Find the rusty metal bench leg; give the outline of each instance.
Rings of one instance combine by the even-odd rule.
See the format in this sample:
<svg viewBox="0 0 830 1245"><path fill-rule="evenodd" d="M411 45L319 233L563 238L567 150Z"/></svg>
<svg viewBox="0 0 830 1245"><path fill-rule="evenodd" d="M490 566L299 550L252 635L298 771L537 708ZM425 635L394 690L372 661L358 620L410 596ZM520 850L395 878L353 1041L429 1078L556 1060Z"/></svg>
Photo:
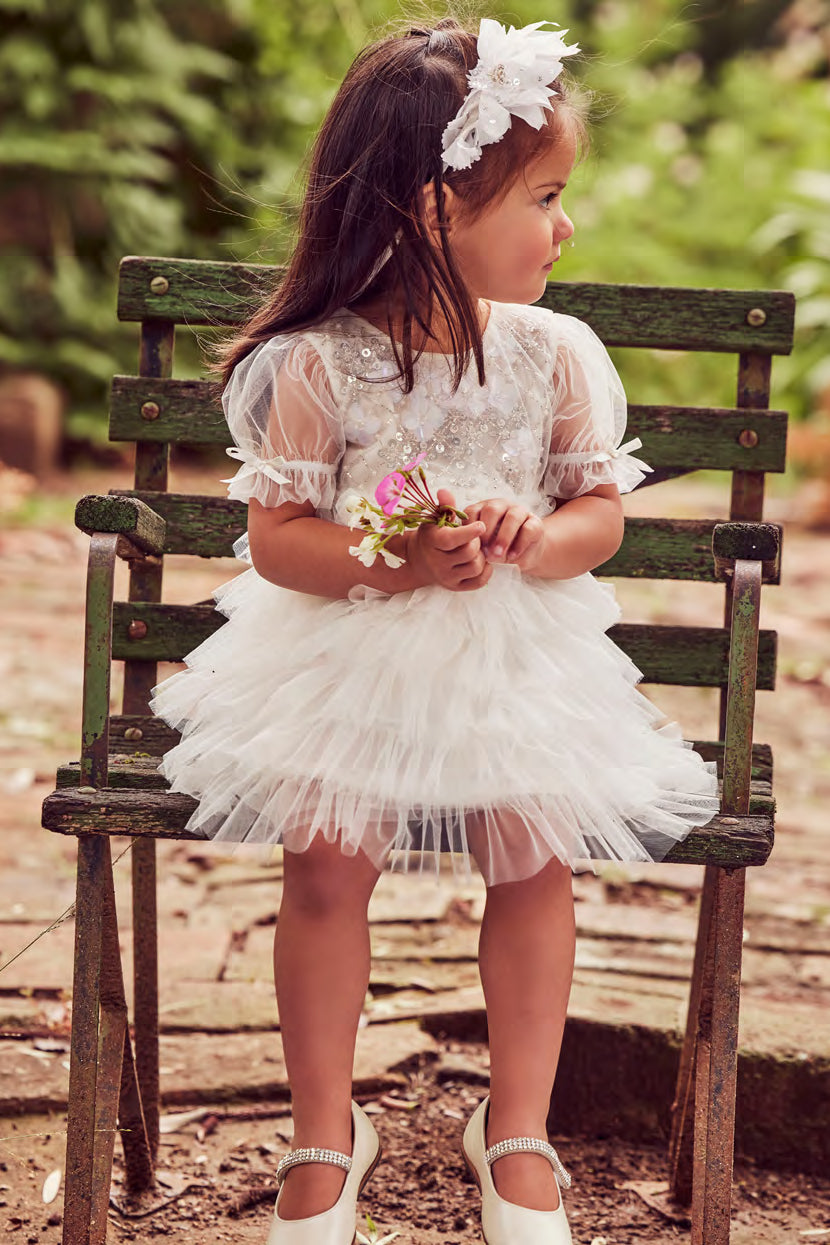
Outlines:
<svg viewBox="0 0 830 1245"><path fill-rule="evenodd" d="M711 952L707 957L706 973L699 1015L695 1086L694 1183L692 1206L692 1245L728 1245L730 1237L731 1197L733 1171L740 987L745 880L745 869L717 870L713 902Z"/></svg>
<svg viewBox="0 0 830 1245"><path fill-rule="evenodd" d="M745 884L745 869L707 868L704 884L688 1020L679 1073L670 1150L671 1188L677 1199L689 1203L689 1127L694 1117L692 1157L692 1245L728 1245L730 1233L731 1187L733 1169L739 1008ZM738 558L734 559L730 597L731 625L729 681L724 718L724 757L723 812L746 813L750 804L752 729L754 708L762 561Z"/></svg>
<svg viewBox="0 0 830 1245"><path fill-rule="evenodd" d="M132 1191L152 1186L154 1177L133 1068L115 913L110 843L107 837L79 836L71 1060L67 1131L66 1184L63 1232L63 1245L103 1245L106 1239L108 1206L116 1128L121 1130L127 1169L127 1185Z"/></svg>
<svg viewBox="0 0 830 1245"><path fill-rule="evenodd" d="M109 837L85 835L78 836L75 954L63 1241L65 1245L101 1245L105 1241L116 1126L120 1125L127 1167L127 1184L132 1189L145 1188L153 1183L152 1165L134 1073L120 955ZM117 534L94 534L91 541L87 585L81 784L105 789L108 781L108 722L111 656L110 640L114 568L118 544Z"/></svg>
<svg viewBox="0 0 830 1245"><path fill-rule="evenodd" d="M699 1022L704 982L707 951L711 944L712 932L711 928L718 869L713 866L706 866L700 900L697 936L685 1035L681 1054L674 1102L672 1108L672 1127L669 1152L670 1187L673 1198L682 1205L689 1206L692 1201L696 1062Z"/></svg>
<svg viewBox="0 0 830 1245"><path fill-rule="evenodd" d="M156 845L154 840L134 841L132 851L134 1012L135 1044L135 1070L138 1080L148 1141L154 1160L158 1150L160 1107L159 1062L158 948L156 870Z"/></svg>
<svg viewBox="0 0 830 1245"><path fill-rule="evenodd" d="M100 1203L92 1203L95 1189L94 1165L97 1119L96 1105L100 976L103 943L104 897L101 881L108 863L109 845L108 840L85 835L78 838L75 944L70 1074L69 1088L63 1233L63 1245L97 1245L106 1238L106 1202L103 1207L103 1225Z"/></svg>
<svg viewBox="0 0 830 1245"><path fill-rule="evenodd" d="M105 1086L106 1098L102 1105L108 1114L100 1124L108 1149L106 1166L102 1167L101 1179L109 1189L116 1123L124 1151L127 1190L131 1193L138 1193L153 1187L155 1183L152 1148L147 1134L128 1023L128 1016L119 946L113 879L111 869L105 879L105 913L101 983L101 1013L99 1045L99 1084Z"/></svg>

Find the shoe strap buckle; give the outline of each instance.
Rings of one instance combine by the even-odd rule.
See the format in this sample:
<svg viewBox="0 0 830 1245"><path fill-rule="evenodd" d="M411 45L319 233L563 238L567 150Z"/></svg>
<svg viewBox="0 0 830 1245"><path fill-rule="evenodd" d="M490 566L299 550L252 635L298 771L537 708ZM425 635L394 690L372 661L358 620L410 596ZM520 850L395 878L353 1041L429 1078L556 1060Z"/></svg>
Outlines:
<svg viewBox="0 0 830 1245"><path fill-rule="evenodd" d="M537 1152L548 1158L552 1165L559 1184L567 1190L571 1187L572 1179L562 1163L554 1147L548 1142L539 1138L531 1137L515 1137L499 1141L485 1151L485 1161L489 1166L498 1159L508 1154L515 1153Z"/></svg>

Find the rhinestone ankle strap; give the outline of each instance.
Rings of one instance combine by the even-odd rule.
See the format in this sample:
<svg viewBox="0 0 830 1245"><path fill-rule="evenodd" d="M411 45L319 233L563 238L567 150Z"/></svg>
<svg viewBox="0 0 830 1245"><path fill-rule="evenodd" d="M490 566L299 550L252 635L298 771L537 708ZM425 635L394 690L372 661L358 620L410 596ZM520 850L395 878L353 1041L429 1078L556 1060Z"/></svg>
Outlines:
<svg viewBox="0 0 830 1245"><path fill-rule="evenodd" d="M277 1186L279 1188L288 1170L295 1165L310 1162L323 1162L336 1165L349 1172L352 1165L352 1156L329 1149L313 1147L308 1147L290 1151L278 1163L275 1175Z"/></svg>
<svg viewBox="0 0 830 1245"><path fill-rule="evenodd" d="M498 1159L508 1154L524 1152L537 1152L547 1157L553 1166L559 1184L566 1189L571 1188L571 1177L564 1167L554 1147L547 1141L532 1137L515 1137L500 1141L486 1150L485 1155L485 1160L488 1166Z"/></svg>

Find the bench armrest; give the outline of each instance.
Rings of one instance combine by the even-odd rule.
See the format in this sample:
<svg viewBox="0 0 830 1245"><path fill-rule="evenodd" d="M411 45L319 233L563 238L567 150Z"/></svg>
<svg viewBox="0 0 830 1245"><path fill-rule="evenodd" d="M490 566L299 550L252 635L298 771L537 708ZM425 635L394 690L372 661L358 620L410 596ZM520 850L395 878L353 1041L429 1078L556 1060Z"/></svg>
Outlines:
<svg viewBox="0 0 830 1245"><path fill-rule="evenodd" d="M78 501L75 512L75 522L77 527L88 534L111 534L120 537L116 551L118 556L129 559L159 556L164 552L166 533L166 520L143 501L134 498L88 495Z"/></svg>
<svg viewBox="0 0 830 1245"><path fill-rule="evenodd" d="M735 560L739 559L762 562L762 581L766 583L780 583L780 560L782 533L780 526L766 523L733 521L716 524L713 530L712 543L716 579L727 580L732 578Z"/></svg>
<svg viewBox="0 0 830 1245"><path fill-rule="evenodd" d="M731 580L732 596L728 679L726 694L722 814L746 814L749 810L754 714L757 671L761 584L764 580L778 582L780 554L780 530L776 525L749 523L724 523L715 526L712 543L718 577Z"/></svg>

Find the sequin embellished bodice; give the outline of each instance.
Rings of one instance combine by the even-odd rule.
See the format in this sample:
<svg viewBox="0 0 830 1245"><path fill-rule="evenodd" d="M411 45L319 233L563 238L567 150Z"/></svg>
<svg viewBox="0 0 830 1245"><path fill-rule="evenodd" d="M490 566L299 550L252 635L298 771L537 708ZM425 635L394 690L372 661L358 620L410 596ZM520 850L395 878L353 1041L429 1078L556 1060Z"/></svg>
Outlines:
<svg viewBox="0 0 830 1245"><path fill-rule="evenodd" d="M600 484L615 483L622 492L635 486L650 468L631 457L639 439L622 444L626 423L625 393L605 348L587 324L536 306L493 303L482 339L485 376L483 385L472 362L454 393L450 357L425 351L415 363L415 387L404 393L392 343L384 332L345 308L316 327L275 336L257 346L236 368L221 400L235 445L227 452L242 465L227 490L232 498L271 507L286 503L310 503L319 517L346 524L345 496L352 491L371 497L380 479L423 453L431 487L452 489L458 506L503 496L541 515Z"/></svg>
<svg viewBox="0 0 830 1245"><path fill-rule="evenodd" d="M345 446L338 476L337 497L353 489L370 496L379 479L423 452L431 486L451 488L462 505L471 500L508 493L543 513L550 508L540 490L549 448L549 418L553 364L549 329L536 308L522 308L522 350L506 350L500 320L506 308L494 303L484 334L486 377L481 386L474 362L469 366L456 393L452 392L451 360L441 353L424 353L416 364L416 386L410 394L403 393L391 344L385 334L360 317L345 311L338 317L340 332L328 332L315 343L325 363L335 402L342 412Z"/></svg>

